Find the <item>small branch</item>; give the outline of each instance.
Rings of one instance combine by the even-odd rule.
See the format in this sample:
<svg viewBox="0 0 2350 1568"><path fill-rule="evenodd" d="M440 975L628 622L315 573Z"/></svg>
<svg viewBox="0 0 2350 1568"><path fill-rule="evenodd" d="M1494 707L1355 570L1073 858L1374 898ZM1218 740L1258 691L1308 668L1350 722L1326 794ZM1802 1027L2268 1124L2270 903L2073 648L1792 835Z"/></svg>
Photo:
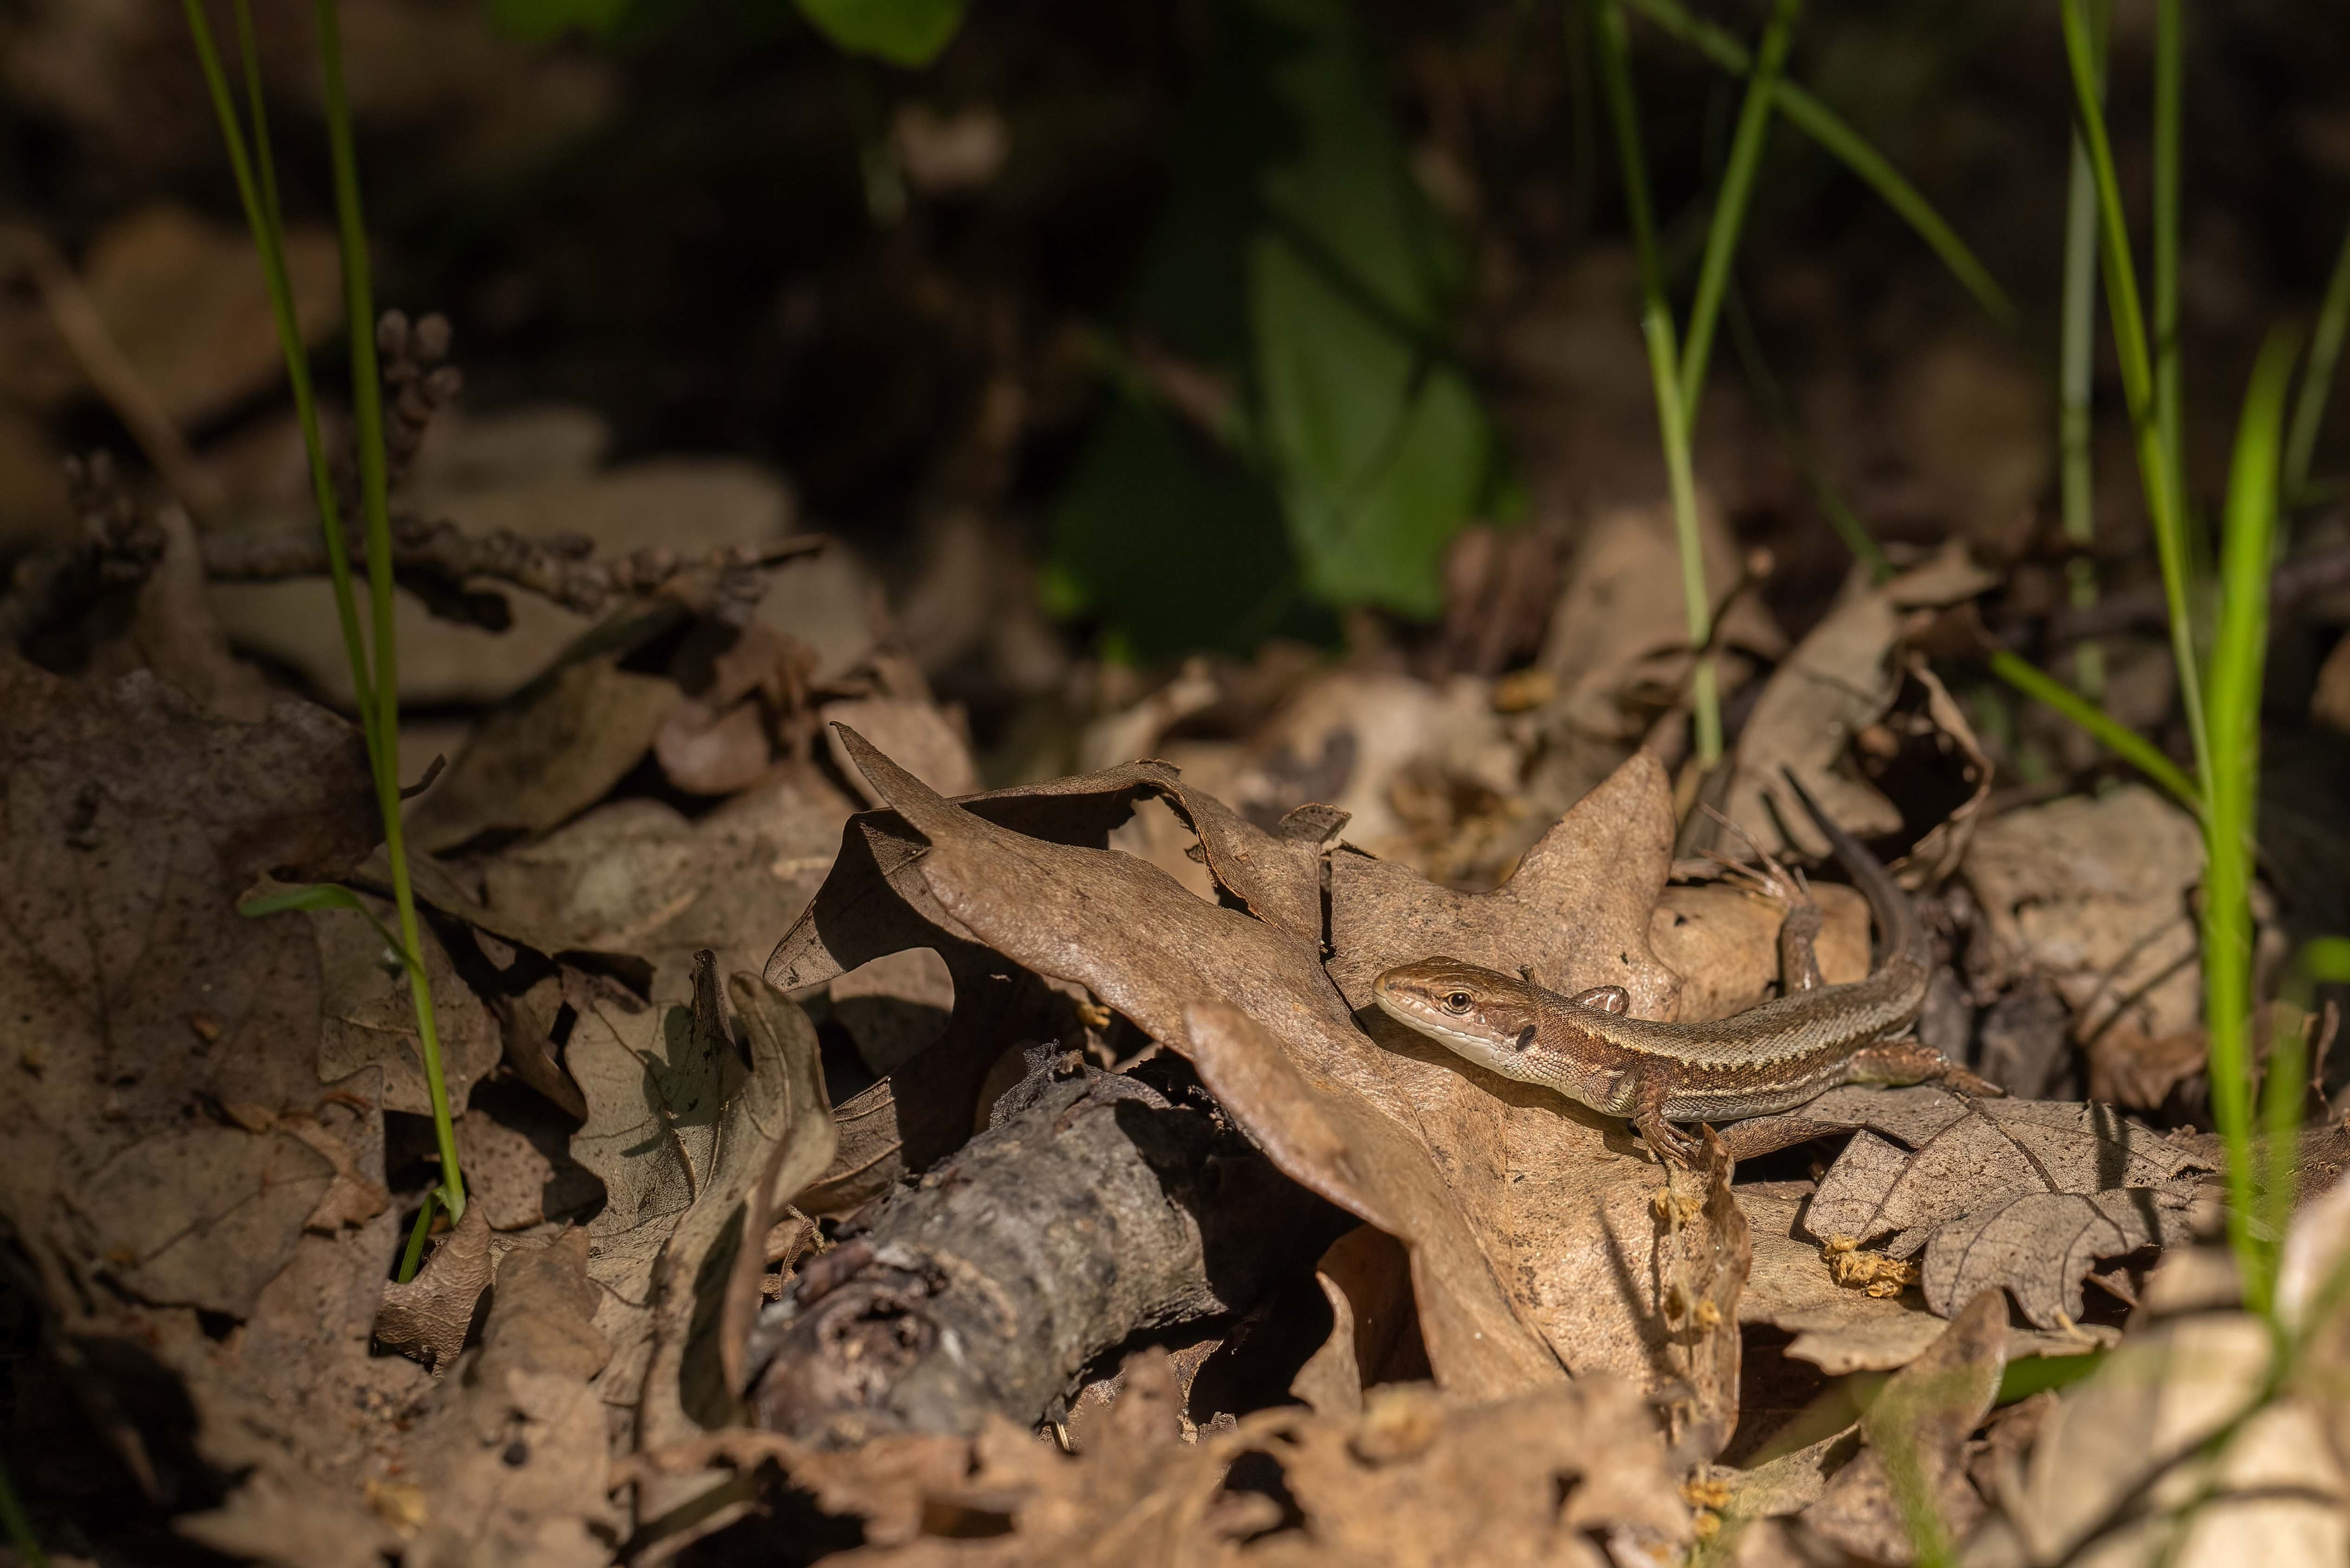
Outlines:
<svg viewBox="0 0 2350 1568"><path fill-rule="evenodd" d="M68 459L65 465L74 505L84 525L80 538L32 552L19 560L0 598L0 647L12 647L36 631L74 624L108 593L142 584L162 556L165 536L151 520L142 517L122 487L110 460L102 452L87 460Z"/></svg>
<svg viewBox="0 0 2350 1568"><path fill-rule="evenodd" d="M504 629L503 600L493 612L475 602L493 596L467 595L454 601L436 597L412 576L421 574L452 587L474 580L489 580L525 590L576 613L597 615L620 599L651 594L692 573L719 575L772 565L814 553L830 543L824 535L806 535L758 549L734 546L687 556L657 545L620 557L596 558L591 542L578 534L531 540L503 530L478 538L463 534L453 523L405 516L392 519L392 561L400 579L445 616L461 605L452 618ZM214 581L271 581L327 574L327 544L317 530L304 529L268 534L215 534L203 540L206 571Z"/></svg>
<svg viewBox="0 0 2350 1568"><path fill-rule="evenodd" d="M685 556L656 545L618 557L596 558L589 540L575 534L535 541L504 531L475 539L448 522L404 517L393 519L393 561L397 580L442 618L498 632L509 627L512 616L502 594L467 587L484 580L521 589L582 615L598 615L622 600L683 588L699 577L714 614L756 602L756 569L816 553L831 543L825 535L802 535L761 548L736 546ZM73 624L105 592L142 583L161 554L161 535L132 506L104 454L68 464L84 528L83 536L24 556L0 596L0 645L11 644L41 628ZM216 581L276 581L329 575L328 543L320 530L306 528L281 532L209 534L201 538L206 576Z"/></svg>

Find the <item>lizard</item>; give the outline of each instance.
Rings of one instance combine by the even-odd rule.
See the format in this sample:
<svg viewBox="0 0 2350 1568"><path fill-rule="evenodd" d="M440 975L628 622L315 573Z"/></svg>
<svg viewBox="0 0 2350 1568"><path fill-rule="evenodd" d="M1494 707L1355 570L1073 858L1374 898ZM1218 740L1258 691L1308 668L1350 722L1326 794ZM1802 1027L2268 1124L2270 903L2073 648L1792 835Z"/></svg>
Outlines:
<svg viewBox="0 0 2350 1568"><path fill-rule="evenodd" d="M1659 1157L1694 1165L1702 1145L1672 1123L1735 1120L1794 1108L1840 1085L1858 1082L1902 1085L1939 1080L1970 1094L1995 1096L2005 1093L1915 1040L1888 1039L1913 1023L1924 1002L1932 962L1929 940L1908 898L1876 857L1830 819L1790 771L1785 780L1866 897L1882 931L1885 957L1866 978L1848 984L1822 984L1812 943L1820 921L1819 907L1765 855L1770 888L1790 907L1781 942L1784 993L1731 1017L1702 1023L1659 1022L1627 1017L1628 995L1621 987L1602 985L1570 997L1544 989L1528 971L1521 978L1451 958L1435 957L1386 970L1373 982L1374 1002L1388 1016L1502 1076L1546 1087L1603 1114L1627 1117Z"/></svg>

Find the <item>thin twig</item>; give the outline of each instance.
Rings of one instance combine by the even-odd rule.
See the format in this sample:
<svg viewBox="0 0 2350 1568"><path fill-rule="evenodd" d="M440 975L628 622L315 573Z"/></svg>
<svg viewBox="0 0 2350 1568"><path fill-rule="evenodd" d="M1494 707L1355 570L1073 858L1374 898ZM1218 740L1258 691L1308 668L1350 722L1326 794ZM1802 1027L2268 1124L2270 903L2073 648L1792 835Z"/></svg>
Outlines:
<svg viewBox="0 0 2350 1568"><path fill-rule="evenodd" d="M0 245L11 248L37 289L58 336L89 383L119 418L175 495L199 521L219 519L226 510L226 500L218 483L205 472L140 372L120 348L99 309L70 265L46 235L25 226L0 227Z"/></svg>
<svg viewBox="0 0 2350 1568"><path fill-rule="evenodd" d="M467 535L452 522L403 516L392 519L392 563L397 576L423 571L458 584L483 579L519 588L580 614L598 615L619 600L657 592L682 576L771 566L814 553L830 543L825 535L803 535L764 547L730 546L685 556L659 545L621 556L596 558L591 542L577 534L530 540L503 529L484 536ZM315 528L266 534L219 534L204 539L205 567L214 581L268 581L326 575L329 565L325 540Z"/></svg>

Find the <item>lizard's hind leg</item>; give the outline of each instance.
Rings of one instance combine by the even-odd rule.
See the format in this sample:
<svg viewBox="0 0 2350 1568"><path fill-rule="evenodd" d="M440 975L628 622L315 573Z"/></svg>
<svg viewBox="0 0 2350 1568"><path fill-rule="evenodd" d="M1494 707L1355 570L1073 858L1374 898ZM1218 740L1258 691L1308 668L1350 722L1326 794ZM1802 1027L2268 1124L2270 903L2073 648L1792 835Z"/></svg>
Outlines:
<svg viewBox="0 0 2350 1568"><path fill-rule="evenodd" d="M1761 862L1762 870L1709 851L1731 879L1780 904L1785 911L1778 937L1783 994L1792 994L1817 988L1824 982L1816 957L1816 942L1824 925L1824 914L1800 873L1786 867L1741 825L1708 805L1705 808L1720 825L1742 840Z"/></svg>
<svg viewBox="0 0 2350 1568"><path fill-rule="evenodd" d="M1855 1052L1846 1064L1845 1082L1898 1086L1936 1082L1961 1093L1984 1097L2003 1097L2008 1091L1950 1061L1939 1052L1915 1039L1876 1042Z"/></svg>

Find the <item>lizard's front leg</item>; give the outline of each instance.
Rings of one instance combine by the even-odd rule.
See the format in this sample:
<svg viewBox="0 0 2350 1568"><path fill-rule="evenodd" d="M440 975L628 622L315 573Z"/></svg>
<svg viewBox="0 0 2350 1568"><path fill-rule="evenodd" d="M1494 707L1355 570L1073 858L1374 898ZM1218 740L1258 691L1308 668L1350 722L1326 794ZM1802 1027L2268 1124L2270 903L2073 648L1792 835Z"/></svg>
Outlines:
<svg viewBox="0 0 2350 1568"><path fill-rule="evenodd" d="M1641 1071L1631 1124L1647 1142L1660 1165L1670 1162L1695 1168L1702 1153L1702 1142L1673 1126L1665 1116L1666 1103L1673 1085L1669 1071L1653 1064Z"/></svg>

